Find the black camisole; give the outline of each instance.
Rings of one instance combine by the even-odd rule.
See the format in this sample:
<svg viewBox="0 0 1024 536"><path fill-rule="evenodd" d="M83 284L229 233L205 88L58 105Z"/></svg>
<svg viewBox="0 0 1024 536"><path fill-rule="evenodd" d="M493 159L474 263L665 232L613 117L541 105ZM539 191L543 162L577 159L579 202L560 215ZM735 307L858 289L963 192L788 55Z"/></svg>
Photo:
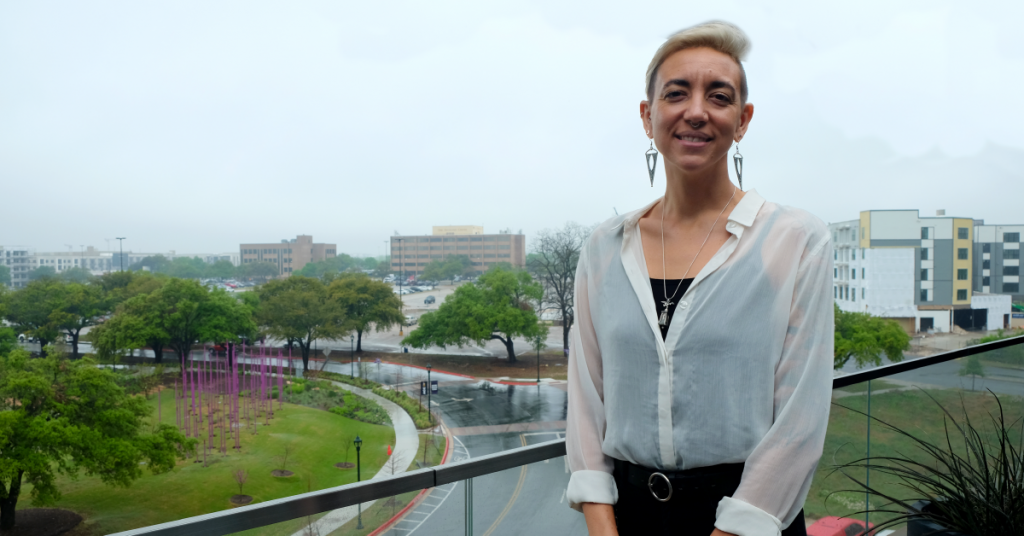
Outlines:
<svg viewBox="0 0 1024 536"><path fill-rule="evenodd" d="M665 326L659 326L663 339L667 337L668 328L671 323L675 308L695 278L665 280L650 278L656 309L656 317L660 318L666 298L674 294L673 303L668 312L667 322Z"/></svg>

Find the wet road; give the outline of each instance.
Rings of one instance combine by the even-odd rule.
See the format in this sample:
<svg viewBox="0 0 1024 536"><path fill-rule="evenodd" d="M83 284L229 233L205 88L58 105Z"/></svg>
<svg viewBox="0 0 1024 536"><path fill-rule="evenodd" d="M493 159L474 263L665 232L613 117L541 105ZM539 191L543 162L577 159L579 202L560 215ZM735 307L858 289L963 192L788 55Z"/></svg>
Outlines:
<svg viewBox="0 0 1024 536"><path fill-rule="evenodd" d="M539 385L504 385L440 373L431 373L431 379L439 381L439 394L431 397L431 406L440 413L455 437L454 460L474 457L564 437L564 423L566 416L566 393L562 382L552 382ZM563 457L476 478L473 483L473 534L491 536L529 534L586 535L586 528L582 515L569 509L564 496L569 477L568 468ZM387 534L446 535L465 533L466 483L460 482L435 489ZM427 371L403 366L371 363L366 366L366 378L408 390L411 395L419 395L419 382L427 379ZM346 374L353 370L349 365L331 364L329 370ZM547 427L542 430L530 430L538 427Z"/></svg>

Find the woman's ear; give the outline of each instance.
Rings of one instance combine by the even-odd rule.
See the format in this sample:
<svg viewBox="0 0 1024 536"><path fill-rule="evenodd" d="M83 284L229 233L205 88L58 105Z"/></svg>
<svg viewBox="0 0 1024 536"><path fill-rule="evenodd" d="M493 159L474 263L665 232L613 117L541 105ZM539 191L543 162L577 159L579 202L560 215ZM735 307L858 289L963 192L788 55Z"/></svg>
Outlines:
<svg viewBox="0 0 1024 536"><path fill-rule="evenodd" d="M649 102L646 99L640 102L640 113L644 130L648 137L653 139L653 128L650 117L651 109Z"/></svg>
<svg viewBox="0 0 1024 536"><path fill-rule="evenodd" d="M740 113L739 124L736 131L735 140L737 143L744 137L754 113L754 105L751 103L746 103Z"/></svg>

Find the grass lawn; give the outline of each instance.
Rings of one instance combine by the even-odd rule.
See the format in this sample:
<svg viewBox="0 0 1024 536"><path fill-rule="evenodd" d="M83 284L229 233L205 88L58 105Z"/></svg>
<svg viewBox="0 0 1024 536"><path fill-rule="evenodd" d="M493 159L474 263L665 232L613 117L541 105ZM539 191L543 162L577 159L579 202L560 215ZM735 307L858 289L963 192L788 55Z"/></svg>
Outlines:
<svg viewBox="0 0 1024 536"><path fill-rule="evenodd" d="M864 509L865 493L856 491L857 485L841 474L832 472L834 465L865 457L866 451L867 418L835 404L866 412L867 397L863 395L840 398L833 405L822 459L816 472L805 506L805 512L810 521L827 515L846 516ZM920 389L879 394L871 397L871 414L916 436L941 445L945 440L943 414L934 402ZM987 434L992 429L989 414L997 414L998 406L990 393L973 392L947 389L926 391L962 422L961 398L974 426ZM871 425L871 457L901 455L918 457L922 460L929 460L910 440L896 434L874 421ZM1000 399L1008 422L1012 423L1024 417L1024 398L1002 395ZM907 493L890 477L872 470L871 484L890 494L907 498ZM871 520L875 522L891 517L873 513ZM863 480L864 470L858 470L853 476ZM882 506L873 499L870 507L875 508ZM955 432L951 437L957 447Z"/></svg>
<svg viewBox="0 0 1024 536"><path fill-rule="evenodd" d="M58 482L64 497L54 506L72 510L82 514L93 533L107 534L231 508L230 497L240 491L232 475L239 469L249 471L243 494L254 496L254 503L355 482L355 469L340 470L334 467L334 463L346 461L346 447L358 433L363 441L361 458L364 475L374 475L387 460L387 445L395 443L395 436L392 427L363 423L321 410L288 404L278 411L275 403L275 416L268 427L259 426L257 436L243 431L240 452L228 447L228 455L211 454L208 468L190 459L179 463L172 472L156 475L147 472L128 489L105 486L98 478L82 476L76 481L61 477ZM165 389L161 394L163 422L175 425L173 393ZM271 471L280 467L286 444L291 450L286 468L296 474L287 478L272 477ZM25 486L18 508L31 508L29 497L30 487ZM156 421L157 395L152 395L150 401ZM348 454L349 461L355 462L355 451L353 447Z"/></svg>

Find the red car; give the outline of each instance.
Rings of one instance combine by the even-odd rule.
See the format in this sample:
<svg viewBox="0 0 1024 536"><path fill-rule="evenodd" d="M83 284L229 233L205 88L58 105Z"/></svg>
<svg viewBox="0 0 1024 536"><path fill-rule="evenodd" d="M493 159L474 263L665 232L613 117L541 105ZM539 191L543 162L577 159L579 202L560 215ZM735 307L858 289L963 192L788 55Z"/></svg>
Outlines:
<svg viewBox="0 0 1024 536"><path fill-rule="evenodd" d="M807 528L807 536L861 536L866 534L863 521L854 519L831 516L827 516L817 521ZM869 532L875 525L869 522L868 527Z"/></svg>

